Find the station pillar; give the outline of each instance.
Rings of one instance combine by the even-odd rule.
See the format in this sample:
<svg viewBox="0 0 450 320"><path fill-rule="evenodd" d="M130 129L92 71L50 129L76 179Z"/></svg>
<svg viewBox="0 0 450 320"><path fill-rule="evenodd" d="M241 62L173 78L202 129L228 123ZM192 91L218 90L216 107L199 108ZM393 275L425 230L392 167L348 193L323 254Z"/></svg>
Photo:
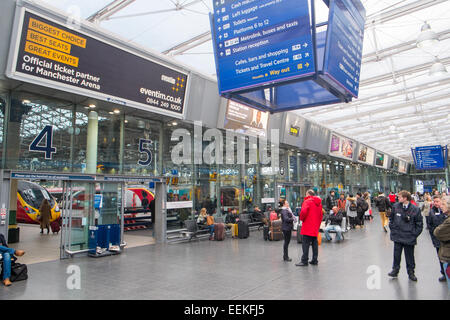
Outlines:
<svg viewBox="0 0 450 320"><path fill-rule="evenodd" d="M97 161L98 139L98 113L94 111L90 111L88 117L87 143L86 162L86 172L90 174L95 174L97 169Z"/></svg>

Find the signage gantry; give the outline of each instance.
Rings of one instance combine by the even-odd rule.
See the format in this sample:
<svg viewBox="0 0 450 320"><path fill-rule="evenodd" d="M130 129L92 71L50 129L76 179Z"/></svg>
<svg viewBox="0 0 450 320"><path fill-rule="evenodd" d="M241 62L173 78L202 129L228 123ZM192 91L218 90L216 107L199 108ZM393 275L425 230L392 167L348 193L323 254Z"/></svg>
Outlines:
<svg viewBox="0 0 450 320"><path fill-rule="evenodd" d="M360 0L323 0L329 8L329 18L327 23L316 24L315 4L313 0L213 0L214 12L210 17L214 45L219 91L223 97L243 103L259 109L273 113L316 106L350 101L358 97L366 12ZM325 32L318 32L318 28L328 26Z"/></svg>

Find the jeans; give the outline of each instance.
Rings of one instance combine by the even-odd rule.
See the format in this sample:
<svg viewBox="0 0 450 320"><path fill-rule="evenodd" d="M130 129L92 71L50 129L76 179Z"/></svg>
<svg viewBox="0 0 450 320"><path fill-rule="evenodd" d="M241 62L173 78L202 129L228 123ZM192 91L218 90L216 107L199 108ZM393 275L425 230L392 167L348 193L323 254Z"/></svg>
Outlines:
<svg viewBox="0 0 450 320"><path fill-rule="evenodd" d="M449 291L450 293L450 270L447 270L450 268L450 264L448 263L444 263L443 266L444 266L444 270L446 270L445 275L447 279L447 283Z"/></svg>
<svg viewBox="0 0 450 320"><path fill-rule="evenodd" d="M207 231L208 229L210 233L210 237L212 237L214 233L214 225L208 225L210 226L206 226L205 228Z"/></svg>
<svg viewBox="0 0 450 320"><path fill-rule="evenodd" d="M2 255L3 259L3 280L8 279L10 278L11 274L11 256L15 254L15 249L9 248L2 246L0 246L0 254Z"/></svg>
<svg viewBox="0 0 450 320"><path fill-rule="evenodd" d="M311 262L317 262L318 260L318 242L317 237L303 235L303 239L302 244L303 254L301 260L301 262L307 264L308 262L309 252L309 248L312 244L313 256Z"/></svg>
<svg viewBox="0 0 450 320"><path fill-rule="evenodd" d="M292 234L292 232L291 230L287 231L283 230L284 240L284 247L283 245L284 253L283 258L286 259L290 258L289 257L288 253L288 249L290 242Z"/></svg>
<svg viewBox="0 0 450 320"><path fill-rule="evenodd" d="M415 268L415 264L414 251L415 246L413 245L406 245L396 242L394 242L394 257L393 270L399 271L400 267L401 257L403 249L404 249L407 268L408 273L413 272L414 272Z"/></svg>
<svg viewBox="0 0 450 320"><path fill-rule="evenodd" d="M330 225L326 227L324 231L324 234L327 240L331 241L332 239L330 235L329 236L329 231L335 231L337 234L337 240L342 240L342 231L340 226L338 225Z"/></svg>

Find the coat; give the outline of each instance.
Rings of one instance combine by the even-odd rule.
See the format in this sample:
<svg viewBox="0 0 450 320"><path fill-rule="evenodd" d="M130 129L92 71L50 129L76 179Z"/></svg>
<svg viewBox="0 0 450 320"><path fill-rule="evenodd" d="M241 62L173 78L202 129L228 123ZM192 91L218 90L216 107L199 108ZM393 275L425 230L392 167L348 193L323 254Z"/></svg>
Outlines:
<svg viewBox="0 0 450 320"><path fill-rule="evenodd" d="M439 257L441 261L446 263L450 263L450 217L448 217L444 222L437 227L436 227L434 231L434 235L441 243L441 245L439 251Z"/></svg>
<svg viewBox="0 0 450 320"><path fill-rule="evenodd" d="M282 226L282 230L285 231L289 231L293 229L294 216L293 216L292 212L288 209L283 208L281 212Z"/></svg>
<svg viewBox="0 0 450 320"><path fill-rule="evenodd" d="M352 197L353 198L348 197L346 203L346 208L347 216L353 218L357 217L357 211L351 211L350 208L351 203L354 202L356 205L357 203L356 198Z"/></svg>
<svg viewBox="0 0 450 320"><path fill-rule="evenodd" d="M446 220L447 216L441 211L435 207L434 207L430 210L429 214L430 215L426 217L427 226L429 230L433 245L435 248L439 248L441 243L440 242L434 235L433 233L436 228Z"/></svg>
<svg viewBox="0 0 450 320"><path fill-rule="evenodd" d="M323 216L322 209L322 202L320 198L316 196L308 196L304 200L300 214L300 219L302 222L301 235L304 235L313 237L317 237L318 235Z"/></svg>
<svg viewBox="0 0 450 320"><path fill-rule="evenodd" d="M329 215L328 220L329 222L330 220L330 225L334 225L341 226L341 225L343 218L343 213L342 215L341 211L337 211L339 212L336 214L333 213Z"/></svg>
<svg viewBox="0 0 450 320"><path fill-rule="evenodd" d="M393 206L392 212L389 218L389 225L391 232L390 238L393 242L397 242L406 245L412 246L417 244L417 238L421 233L423 229L423 218L419 208L415 206L410 203L405 211L401 203L395 203ZM409 221L404 220L409 216Z"/></svg>
<svg viewBox="0 0 450 320"><path fill-rule="evenodd" d="M40 228L43 229L45 228L49 228L52 215L51 214L51 208L49 203L47 202L49 201L43 201L39 209L40 220Z"/></svg>
<svg viewBox="0 0 450 320"><path fill-rule="evenodd" d="M388 198L383 195L379 195L375 200L375 203L377 207L379 212L386 212L386 209L391 208L392 208L391 202L390 202Z"/></svg>

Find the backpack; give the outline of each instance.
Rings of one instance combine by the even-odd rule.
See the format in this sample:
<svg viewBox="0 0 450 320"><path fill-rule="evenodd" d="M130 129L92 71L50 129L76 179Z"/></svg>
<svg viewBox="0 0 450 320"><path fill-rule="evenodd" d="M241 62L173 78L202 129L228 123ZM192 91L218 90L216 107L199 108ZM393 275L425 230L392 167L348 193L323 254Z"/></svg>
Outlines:
<svg viewBox="0 0 450 320"><path fill-rule="evenodd" d="M364 212L368 210L369 208L368 204L366 200L363 200L362 207L362 209Z"/></svg>
<svg viewBox="0 0 450 320"><path fill-rule="evenodd" d="M349 207L349 210L352 211L357 211L357 206L355 202L353 201L351 201L351 203Z"/></svg>

